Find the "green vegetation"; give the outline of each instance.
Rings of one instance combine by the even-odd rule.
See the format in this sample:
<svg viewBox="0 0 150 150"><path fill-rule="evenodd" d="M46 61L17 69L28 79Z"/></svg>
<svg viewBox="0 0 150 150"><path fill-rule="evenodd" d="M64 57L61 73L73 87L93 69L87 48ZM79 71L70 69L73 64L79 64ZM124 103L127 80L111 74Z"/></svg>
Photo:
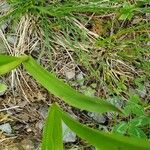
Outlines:
<svg viewBox="0 0 150 150"><path fill-rule="evenodd" d="M82 125L73 119L59 108L57 105L52 105L49 112L47 121L46 122L43 137L42 150L49 150L53 149L55 150L59 149L63 149L61 120L62 120L74 131L80 136L85 139L90 143L94 145L97 149L104 149L104 150L110 147L115 150L120 149L127 150L135 150L139 149L147 150L150 148L150 144L148 140L140 140L132 138L129 138L117 135L118 134L113 134L105 133L91 129L87 127ZM84 110L100 112L111 111L115 111L121 113L121 110L110 104L105 101L101 101L97 99L82 95L78 93L71 88L60 81L41 67L30 57L25 56L18 58L16 57L0 55L0 66L2 69L0 70L0 74L2 74L6 73L12 69L13 69L18 65L22 63L25 67L27 71L29 71L32 76L46 88L55 95L58 96L65 101L73 106L75 106ZM129 113L129 108L128 110L126 106L126 112ZM131 99L138 100L135 97ZM127 105L131 107L131 104ZM142 133L140 129L138 131ZM132 133L131 130L130 133ZM91 133L89 134L86 133Z"/></svg>
<svg viewBox="0 0 150 150"><path fill-rule="evenodd" d="M54 100L58 104L54 104L49 108L49 112L44 129L42 145L42 150L59 150L63 149L62 134L62 129L61 125L62 121L80 137L84 139L79 145L87 145L86 141L98 149L107 149L108 142L113 149L150 149L149 143L150 133L150 50L149 46L150 31L149 29L150 25L149 21L150 13L149 6L150 4L148 0L60 0L3 0L0 5L0 76L12 70L12 74L1 77L2 81L5 78L10 80L10 75L12 80L23 80L27 76L26 71L39 83L51 93L62 100L61 102ZM101 113L108 119L107 129L108 133L99 130L101 124L93 120L88 124L80 115L84 114L88 118L87 111ZM70 117L66 111L66 103L72 106L70 109L72 111L80 109L79 113L79 122ZM4 84L0 82L0 95L6 91L10 82ZM74 71L72 79L67 79L66 68ZM77 74L82 74L82 79L77 79ZM13 85L17 87L17 82L11 81ZM90 132L91 136L87 136L86 132ZM18 82L19 86L24 83ZM84 127L80 122L85 123ZM23 63L23 68L19 65ZM96 129L89 128L88 125ZM70 145L68 149L73 148ZM23 91L26 100L26 95ZM122 145L122 147L117 146Z"/></svg>
<svg viewBox="0 0 150 150"><path fill-rule="evenodd" d="M116 125L114 128L113 132L120 133L124 135L129 135L134 137L143 138L147 138L147 134L149 137L149 132L147 133L149 125L150 125L150 117L145 114L144 106L140 105L142 104L138 96L136 95L132 95L131 93L131 96L124 109L125 114L126 112L127 117L131 116L134 118L129 119L129 121L127 122L123 121ZM145 130L145 132L143 131L144 130ZM142 129L143 128L143 130Z"/></svg>

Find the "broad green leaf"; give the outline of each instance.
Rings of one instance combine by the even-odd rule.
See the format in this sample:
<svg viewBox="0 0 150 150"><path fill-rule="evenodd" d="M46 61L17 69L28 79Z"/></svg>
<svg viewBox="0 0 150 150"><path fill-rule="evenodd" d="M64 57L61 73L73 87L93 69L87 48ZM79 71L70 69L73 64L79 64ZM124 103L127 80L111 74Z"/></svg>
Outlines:
<svg viewBox="0 0 150 150"><path fill-rule="evenodd" d="M138 105L136 105L132 107L133 109L132 108L132 113L136 115L137 116L143 116L144 114L144 107L141 107L143 106L136 104Z"/></svg>
<svg viewBox="0 0 150 150"><path fill-rule="evenodd" d="M0 56L0 66L4 65L8 63L10 63L14 61L18 60L18 58L13 56L1 55Z"/></svg>
<svg viewBox="0 0 150 150"><path fill-rule="evenodd" d="M40 150L63 150L62 134L62 130L61 121L60 115L56 108L56 105L51 105L53 106L49 108L48 116L46 120L45 126L44 127L42 143L42 149Z"/></svg>
<svg viewBox="0 0 150 150"><path fill-rule="evenodd" d="M116 133L125 134L127 130L129 125L128 124L127 122L121 122L121 123L117 125L113 128L113 132Z"/></svg>
<svg viewBox="0 0 150 150"><path fill-rule="evenodd" d="M150 117L142 116L141 117L135 118L130 121L130 125L133 126L139 127L140 126L150 125Z"/></svg>
<svg viewBox="0 0 150 150"><path fill-rule="evenodd" d="M135 6L130 4L130 3L125 2L122 9L121 10L121 17L120 15L119 20L127 20L125 19L130 20L131 20L134 14L134 11L137 10L138 10Z"/></svg>
<svg viewBox="0 0 150 150"><path fill-rule="evenodd" d="M140 99L138 95L134 94L135 95L131 95L129 101L130 102L137 104L140 102Z"/></svg>
<svg viewBox="0 0 150 150"><path fill-rule="evenodd" d="M36 62L33 58L29 57L28 61L23 62L23 64L27 71L42 85L53 94L58 97L65 101L67 103L73 106L81 109L86 110L93 112L101 112L112 111L121 112L121 110L107 102L103 100L97 98L86 96L78 92L66 84L62 81L58 79L53 75L47 71L42 67L38 64Z"/></svg>
<svg viewBox="0 0 150 150"><path fill-rule="evenodd" d="M131 114L135 114L137 116L144 116L144 107L142 105L138 104L140 101L140 99L138 95L131 95L129 100L128 100L127 104L124 108L124 112L128 115Z"/></svg>
<svg viewBox="0 0 150 150"><path fill-rule="evenodd" d="M7 88L6 84L0 83L0 96L4 94L7 89Z"/></svg>
<svg viewBox="0 0 150 150"><path fill-rule="evenodd" d="M147 138L146 134L139 128L134 126L130 126L128 130L128 134L131 136L139 138Z"/></svg>
<svg viewBox="0 0 150 150"><path fill-rule="evenodd" d="M127 115L131 114L135 114L137 116L143 116L144 114L144 108L140 105L132 103L128 104L126 107L125 105L124 111Z"/></svg>
<svg viewBox="0 0 150 150"><path fill-rule="evenodd" d="M128 104L124 107L124 111L126 115L130 115L132 111L132 105L128 105Z"/></svg>
<svg viewBox="0 0 150 150"><path fill-rule="evenodd" d="M149 76L150 70L150 60L145 62L142 64L143 70L144 68L147 72Z"/></svg>
<svg viewBox="0 0 150 150"><path fill-rule="evenodd" d="M0 55L0 75L4 74L14 69L24 61L26 61L28 58L28 56L16 57L10 56Z"/></svg>
<svg viewBox="0 0 150 150"><path fill-rule="evenodd" d="M73 89L62 81L59 80L53 75L47 71L42 67L35 62L32 58L27 56L17 57L10 56L0 55L0 74L4 74L13 69L23 62L24 66L33 77L46 88L53 94L64 100L64 101L73 106L76 107L86 110L96 112L101 112L112 111L121 112L121 110L107 102L103 100L101 100L97 98L89 97L77 92L77 91Z"/></svg>
<svg viewBox="0 0 150 150"><path fill-rule="evenodd" d="M73 131L80 137L86 140L91 144L97 148L97 149L102 150L107 150L111 148L111 150L149 150L150 148L150 143L148 140L144 139L144 140L142 139L127 137L121 135L106 133L102 131L97 131L99 130L92 129L84 125L83 125L70 117L68 114L60 110L61 109L57 107L61 115L62 119L69 128Z"/></svg>

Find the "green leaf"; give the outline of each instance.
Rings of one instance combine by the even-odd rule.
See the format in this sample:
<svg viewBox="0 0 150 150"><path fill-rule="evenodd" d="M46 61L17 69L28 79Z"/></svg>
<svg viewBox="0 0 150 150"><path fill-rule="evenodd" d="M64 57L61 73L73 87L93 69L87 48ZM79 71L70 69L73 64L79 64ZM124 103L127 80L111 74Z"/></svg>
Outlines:
<svg viewBox="0 0 150 150"><path fill-rule="evenodd" d="M136 86L138 86L139 91L140 90L143 90L144 86L143 82L146 80L146 76L145 75L141 75L140 77L135 78L134 82Z"/></svg>
<svg viewBox="0 0 150 150"><path fill-rule="evenodd" d="M133 126L139 127L140 126L150 125L150 117L142 116L141 117L135 118L130 121L130 125Z"/></svg>
<svg viewBox="0 0 150 150"><path fill-rule="evenodd" d="M146 70L148 75L150 74L150 59L149 61L145 61L142 65L142 68Z"/></svg>
<svg viewBox="0 0 150 150"><path fill-rule="evenodd" d="M132 113L136 115L137 116L143 116L144 114L144 108L140 105L135 105L132 110Z"/></svg>
<svg viewBox="0 0 150 150"><path fill-rule="evenodd" d="M128 115L131 114L131 113L136 115L137 116L144 116L144 107L143 106L138 104L140 101L140 99L138 95L131 95L129 100L128 100L127 104L124 108L124 112Z"/></svg>
<svg viewBox="0 0 150 150"><path fill-rule="evenodd" d="M44 127L42 143L42 149L40 150L63 150L62 133L61 120L60 115L56 108L56 104L52 105L53 106L49 108L48 116L46 120L46 122Z"/></svg>
<svg viewBox="0 0 150 150"><path fill-rule="evenodd" d="M28 58L28 56L16 57L10 56L0 55L0 75L4 74L14 69L24 61L26 61Z"/></svg>
<svg viewBox="0 0 150 150"><path fill-rule="evenodd" d="M7 88L6 84L0 83L0 95L3 95L7 89Z"/></svg>
<svg viewBox="0 0 150 150"><path fill-rule="evenodd" d="M147 138L146 134L143 132L144 131L139 128L134 126L130 126L128 130L128 134L131 136L141 138Z"/></svg>
<svg viewBox="0 0 150 150"><path fill-rule="evenodd" d="M138 104L140 101L140 99L138 95L134 94L135 95L131 95L129 101L133 103Z"/></svg>
<svg viewBox="0 0 150 150"><path fill-rule="evenodd" d="M116 133L125 134L127 130L129 125L127 125L129 124L125 122L121 122L121 123L115 126L114 125L113 132Z"/></svg>
<svg viewBox="0 0 150 150"><path fill-rule="evenodd" d="M125 20L129 19L130 20L133 16L133 14L131 13L126 13L122 14L119 18L119 20Z"/></svg>
<svg viewBox="0 0 150 150"><path fill-rule="evenodd" d="M59 107L58 109L61 114L62 119L69 128L77 134L77 135L86 140L91 144L93 145L97 148L103 150L108 150L111 146L111 150L149 150L150 148L150 143L149 141L144 139L145 140L135 138L127 137L115 134L106 133L102 131L97 131L99 130L92 129L86 126L81 124L75 120L70 117L67 113L61 111Z"/></svg>
<svg viewBox="0 0 150 150"><path fill-rule="evenodd" d="M32 58L27 56L17 57L10 56L0 55L0 74L4 74L15 68L23 62L23 63L25 67L32 76L47 89L53 94L64 100L64 101L73 106L81 109L96 112L102 112L111 111L122 112L121 110L109 103L103 100L97 98L86 96L80 93L73 89L62 81L59 80L53 75L47 71L42 67L35 62Z"/></svg>
<svg viewBox="0 0 150 150"><path fill-rule="evenodd" d="M124 107L124 111L126 115L130 115L132 113L132 109L133 105L131 105L128 104Z"/></svg>
<svg viewBox="0 0 150 150"><path fill-rule="evenodd" d="M73 106L81 109L86 110L93 112L101 112L112 111L121 112L121 110L109 103L101 99L96 98L92 97L86 96L78 92L66 84L62 81L58 79L52 74L47 71L42 67L38 64L30 57L28 60L28 61L23 62L23 64L27 71L42 85L49 91L56 96L63 100L67 103Z"/></svg>
<svg viewBox="0 0 150 150"><path fill-rule="evenodd" d="M129 3L125 2L122 9L121 10L121 17L120 15L119 20L127 20L125 19L130 20L131 20L134 14L134 10L135 11L139 9L137 8L133 5L132 5Z"/></svg>
<svg viewBox="0 0 150 150"><path fill-rule="evenodd" d="M131 113L136 115L137 116L143 116L144 114L144 108L140 105L131 103L129 104L124 108L124 112L129 115L130 113L131 115Z"/></svg>

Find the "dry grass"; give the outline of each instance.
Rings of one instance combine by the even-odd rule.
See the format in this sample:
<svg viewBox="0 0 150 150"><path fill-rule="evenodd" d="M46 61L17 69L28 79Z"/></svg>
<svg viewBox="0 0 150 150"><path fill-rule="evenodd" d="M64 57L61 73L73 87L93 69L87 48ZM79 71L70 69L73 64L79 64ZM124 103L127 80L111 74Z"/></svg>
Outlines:
<svg viewBox="0 0 150 150"><path fill-rule="evenodd" d="M77 89L82 91L82 86L77 83L77 75L82 72L84 79L84 86L93 88L95 91L95 95L107 98L113 95L123 98L127 100L129 95L128 93L129 89L135 90L136 86L133 79L145 75L145 70L140 68L139 61L150 61L150 55L147 44L148 44L149 30L145 27L136 30L136 25L141 24L148 22L148 19L141 15L135 15L136 18L129 21L122 21L118 20L118 12L108 12L100 14L92 13L76 13L71 16L66 16L60 25L55 22L48 20L55 20L45 15L49 22L46 22L45 26L50 23L49 28L42 26L44 21L40 19L40 16L35 16L31 13L27 13L20 17L19 21L12 25L10 20L0 28L0 44L5 49L1 52L15 56L19 56L23 54L27 54L31 55L48 70L57 74L58 76L66 81ZM83 112L73 109L48 93L47 91L42 88L20 67L0 79L8 84L8 91L0 99L0 120L1 124L8 122L10 123L13 129L13 135L7 135L4 133L0 133L0 149L29 150L33 146L38 147L41 139L41 134L42 130L41 126L46 116L42 114L47 111L48 105L56 101L66 110L75 115L78 116L79 120L93 127L96 127L97 123L88 116L86 112ZM76 149L91 149L84 142L78 139L75 144L72 143L65 146L69 148L74 147L79 147ZM149 101L150 96L148 90L150 87L146 86L147 96L144 97L145 101ZM6 14L11 10L1 9L1 15ZM27 141L30 145L30 148L24 147L19 144L26 145ZM68 81L68 71L73 77ZM149 82L148 74L143 82ZM136 51L132 51L132 47L139 49L140 52ZM138 37L145 40L140 43ZM133 28L133 32L127 29L129 28ZM93 82L97 87L92 87ZM1 2L1 6L5 1L5 0ZM135 21L135 29L133 26Z"/></svg>

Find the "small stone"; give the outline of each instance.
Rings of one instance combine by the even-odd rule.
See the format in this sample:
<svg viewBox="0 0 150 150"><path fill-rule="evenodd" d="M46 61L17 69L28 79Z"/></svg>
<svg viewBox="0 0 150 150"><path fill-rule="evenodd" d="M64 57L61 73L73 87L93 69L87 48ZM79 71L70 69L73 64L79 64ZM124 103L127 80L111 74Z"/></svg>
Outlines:
<svg viewBox="0 0 150 150"><path fill-rule="evenodd" d="M92 150L96 150L96 148L92 146L91 149Z"/></svg>
<svg viewBox="0 0 150 150"><path fill-rule="evenodd" d="M90 87L82 86L82 90L81 88L82 93L83 93L87 96L94 97L96 92L95 89L94 89Z"/></svg>
<svg viewBox="0 0 150 150"><path fill-rule="evenodd" d="M66 71L65 74L67 79L70 80L74 78L75 76L75 70L69 70L71 71Z"/></svg>
<svg viewBox="0 0 150 150"><path fill-rule="evenodd" d="M6 23L2 24L0 28L1 28L2 31L6 31L4 30L9 26L7 25L9 24Z"/></svg>
<svg viewBox="0 0 150 150"><path fill-rule="evenodd" d="M113 96L115 97L110 97L106 100L117 107L121 108L124 104L123 100L116 96L117 97Z"/></svg>
<svg viewBox="0 0 150 150"><path fill-rule="evenodd" d="M33 130L31 128L27 128L27 132L31 132Z"/></svg>
<svg viewBox="0 0 150 150"><path fill-rule="evenodd" d="M36 127L41 130L42 130L44 125L44 121L39 121L36 123Z"/></svg>
<svg viewBox="0 0 150 150"><path fill-rule="evenodd" d="M8 134L11 134L12 133L12 129L9 123L5 123L5 124L0 125L0 129L3 133L4 132Z"/></svg>
<svg viewBox="0 0 150 150"><path fill-rule="evenodd" d="M99 113L94 113L88 112L88 116L89 116L99 123L105 123L106 119L105 116Z"/></svg>
<svg viewBox="0 0 150 150"><path fill-rule="evenodd" d="M123 99L120 98L116 96L112 97L109 97L107 100L108 102L119 108L122 108L124 104L124 103ZM107 116L110 120L114 119L115 116L119 114L118 113L110 112L109 113L108 111Z"/></svg>
<svg viewBox="0 0 150 150"><path fill-rule="evenodd" d="M71 142L75 142L76 140L76 134L69 129L63 121L62 123L63 137L63 142L66 143Z"/></svg>
<svg viewBox="0 0 150 150"><path fill-rule="evenodd" d="M83 73L81 71L80 73L76 75L76 77L77 81L80 86L83 86L84 82L84 80Z"/></svg>
<svg viewBox="0 0 150 150"><path fill-rule="evenodd" d="M148 40L147 45L148 46L150 46L150 42Z"/></svg>
<svg viewBox="0 0 150 150"><path fill-rule="evenodd" d="M38 112L44 117L42 118L46 118L48 114L48 106L41 106L38 110Z"/></svg>
<svg viewBox="0 0 150 150"><path fill-rule="evenodd" d="M142 18L135 18L134 20L133 18L132 24L139 24L142 20Z"/></svg>
<svg viewBox="0 0 150 150"><path fill-rule="evenodd" d="M101 131L109 132L110 127L102 125L99 125L98 129Z"/></svg>
<svg viewBox="0 0 150 150"><path fill-rule="evenodd" d="M150 20L150 13L146 13L146 19Z"/></svg>
<svg viewBox="0 0 150 150"><path fill-rule="evenodd" d="M145 86L142 90L138 89L137 91L141 98L145 98L147 93Z"/></svg>
<svg viewBox="0 0 150 150"><path fill-rule="evenodd" d="M24 150L21 145L17 144L19 143L15 143L10 145L4 146L6 147L2 149L4 150Z"/></svg>
<svg viewBox="0 0 150 150"><path fill-rule="evenodd" d="M1 2L0 8L4 11L6 12L7 11L10 9L10 5L4 2L2 4Z"/></svg>
<svg viewBox="0 0 150 150"><path fill-rule="evenodd" d="M8 42L11 44L15 44L17 41L17 37L12 35L8 35L7 38Z"/></svg>
<svg viewBox="0 0 150 150"><path fill-rule="evenodd" d="M25 150L35 150L34 144L31 140L27 139L25 139L21 141L21 145L24 149Z"/></svg>

